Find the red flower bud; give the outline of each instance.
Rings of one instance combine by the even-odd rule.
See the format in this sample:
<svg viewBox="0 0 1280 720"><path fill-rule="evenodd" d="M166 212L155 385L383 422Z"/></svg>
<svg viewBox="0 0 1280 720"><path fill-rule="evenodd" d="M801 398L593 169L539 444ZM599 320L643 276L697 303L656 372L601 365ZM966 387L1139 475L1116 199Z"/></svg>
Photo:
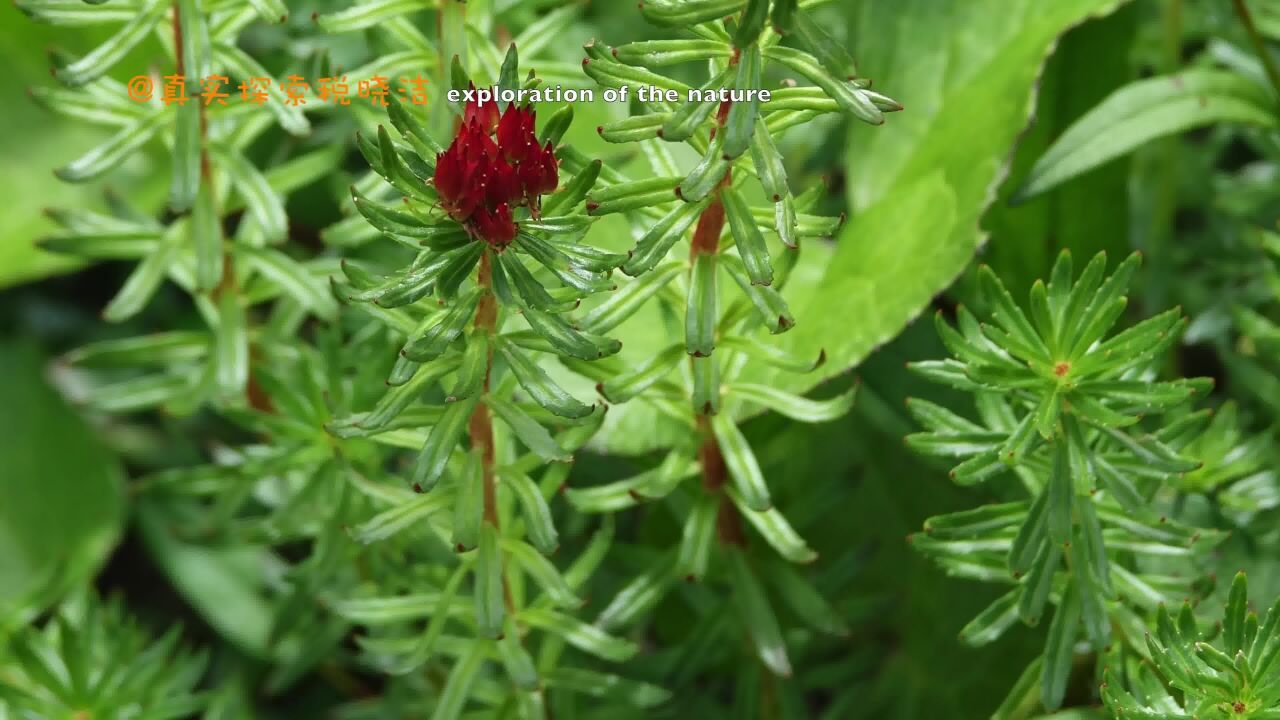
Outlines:
<svg viewBox="0 0 1280 720"><path fill-rule="evenodd" d="M434 184L440 198L441 207L455 220L463 224L471 234L500 249L509 244L516 234L512 208L526 203L536 218L541 195L554 190L558 183L558 163L551 145L539 146L535 132L535 114L533 110L510 105L500 116L495 105L489 102L483 107L469 102L456 137L447 150L437 156Z"/></svg>
<svg viewBox="0 0 1280 720"><path fill-rule="evenodd" d="M474 122L478 123L486 135L493 132L499 122L499 112L496 104L491 102L481 105L472 99L466 104L464 116L464 125L470 125ZM470 83L470 90L476 90L474 83Z"/></svg>
<svg viewBox="0 0 1280 720"><path fill-rule="evenodd" d="M475 229L481 238L494 247L500 249L508 246L517 234L517 225L513 222L508 205L498 205L494 210L482 208L475 213L474 218Z"/></svg>
<svg viewBox="0 0 1280 720"><path fill-rule="evenodd" d="M532 110L518 108L512 103L503 114L498 124L497 133L498 144L502 150L507 159L513 162L520 162L529 155L532 148L536 153L536 138L534 134L535 114Z"/></svg>

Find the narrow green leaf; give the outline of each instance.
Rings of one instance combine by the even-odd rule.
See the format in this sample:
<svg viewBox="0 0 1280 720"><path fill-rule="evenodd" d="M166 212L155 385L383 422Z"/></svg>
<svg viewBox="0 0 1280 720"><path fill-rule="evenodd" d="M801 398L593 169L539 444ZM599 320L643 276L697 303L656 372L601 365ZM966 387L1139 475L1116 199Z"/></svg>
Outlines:
<svg viewBox="0 0 1280 720"><path fill-rule="evenodd" d="M1053 465L1047 485L1042 492L1048 496L1046 515L1048 535L1055 544L1063 545L1071 541L1072 515L1075 493L1071 476L1066 442L1060 441L1053 445Z"/></svg>
<svg viewBox="0 0 1280 720"><path fill-rule="evenodd" d="M551 216L567 214L573 211L579 203L583 201L594 186L597 179L600 175L603 163L598 158L586 164L584 168L576 174L558 191L550 195L543 203L542 211L545 216Z"/></svg>
<svg viewBox="0 0 1280 720"><path fill-rule="evenodd" d="M454 509L452 541L457 552L464 552L475 548L479 542L484 509L484 486L482 448L472 448L467 454L467 458L457 479L456 484L457 489Z"/></svg>
<svg viewBox="0 0 1280 720"><path fill-rule="evenodd" d="M794 26L801 41L834 77L852 79L857 72L854 60L844 45L829 35L825 29L806 12L795 12L794 17Z"/></svg>
<svg viewBox="0 0 1280 720"><path fill-rule="evenodd" d="M483 401L514 433L521 442L542 459L551 462L568 462L572 455L560 447L548 430L513 403L491 394L485 394Z"/></svg>
<svg viewBox="0 0 1280 720"><path fill-rule="evenodd" d="M168 230L153 253L148 255L134 268L120 290L103 311L103 318L109 322L120 322L132 317L142 310L154 295L167 275L178 254L180 241L185 234L185 225L174 224Z"/></svg>
<svg viewBox="0 0 1280 720"><path fill-rule="evenodd" d="M676 344L669 347L662 351L652 355L634 367L599 384L597 388L602 397L612 403L622 403L640 395L667 376L686 355L683 344Z"/></svg>
<svg viewBox="0 0 1280 720"><path fill-rule="evenodd" d="M761 54L759 46L754 44L746 45L738 44L743 49L740 54L735 82L735 87L749 96L748 101L732 103L721 131L723 138L721 150L727 159L732 160L742 155L748 148L752 140L760 106L760 100L757 92L761 87ZM764 0L752 0L756 6L768 3ZM740 25L740 30L746 26Z"/></svg>
<svg viewBox="0 0 1280 720"><path fill-rule="evenodd" d="M777 592L785 604L804 622L820 632L839 637L845 637L849 633L847 625L836 609L832 607L815 586L793 566L786 562L774 561L763 577Z"/></svg>
<svg viewBox="0 0 1280 720"><path fill-rule="evenodd" d="M715 496L703 492L691 505L683 526L681 539L675 565L677 573L690 581L701 580L706 574L715 540L716 519L719 507L719 499Z"/></svg>
<svg viewBox="0 0 1280 720"><path fill-rule="evenodd" d="M632 658L638 651L637 646L629 641L609 635L600 629L569 616L541 608L528 608L518 612L518 619L529 625L543 629L562 638L571 645L583 651L612 662L624 662Z"/></svg>
<svg viewBox="0 0 1280 720"><path fill-rule="evenodd" d="M89 53L77 60L56 70L55 74L58 79L71 86L79 86L84 85L106 73L149 35L163 16L168 5L160 0L149 0L137 9L130 20L108 39Z"/></svg>
<svg viewBox="0 0 1280 720"><path fill-rule="evenodd" d="M726 553L734 592L733 599L756 649L757 655L769 670L780 677L791 677L792 670L785 643L775 615L756 576L741 551L735 550Z"/></svg>
<svg viewBox="0 0 1280 720"><path fill-rule="evenodd" d="M667 27L685 27L715 20L738 13L746 6L748 0L683 0L679 2L670 2L666 0L644 0L640 5L641 11L645 18L656 25Z"/></svg>
<svg viewBox="0 0 1280 720"><path fill-rule="evenodd" d="M725 490L744 516L769 544L784 558L791 562L801 564L810 563L817 559L818 554L808 546L802 537L796 532L783 515L774 508L761 512L753 510L748 506L735 488L730 487Z"/></svg>
<svg viewBox="0 0 1280 720"><path fill-rule="evenodd" d="M1016 196L1017 201L1028 199L1158 138L1209 124L1234 123L1274 128L1277 124L1274 103L1257 84L1237 73L1224 70L1196 68L1183 71L1176 75L1139 80L1118 89L1069 127L1037 162Z"/></svg>
<svg viewBox="0 0 1280 720"><path fill-rule="evenodd" d="M626 43L613 48L612 55L620 61L627 64L653 68L685 63L698 60L727 59L732 55L733 47L721 41L702 39L680 39L678 40L651 40Z"/></svg>
<svg viewBox="0 0 1280 720"><path fill-rule="evenodd" d="M722 396L720 378L720 365L719 358L694 356L691 359L691 371L693 382L691 401L694 413L698 415L709 416L719 413Z"/></svg>
<svg viewBox="0 0 1280 720"><path fill-rule="evenodd" d="M484 642L472 642L451 669L432 716L432 720L458 720L471 694L471 688L489 650L489 644Z"/></svg>
<svg viewBox="0 0 1280 720"><path fill-rule="evenodd" d="M574 115L574 103L567 103L552 114L537 135L541 146L550 143L554 146L559 144L572 123ZM551 13L554 14L563 10L577 10L572 6L567 6Z"/></svg>
<svg viewBox="0 0 1280 720"><path fill-rule="evenodd" d="M772 504L767 487L755 456L745 438L732 418L723 414L712 416L711 425L716 439L735 487L738 491L747 507L759 513L769 510Z"/></svg>
<svg viewBox="0 0 1280 720"><path fill-rule="evenodd" d="M1064 591L1050 628L1044 654L1044 662L1041 683L1041 700L1045 708L1051 711L1056 710L1061 706L1071 672L1075 638L1080 619L1079 596L1073 584L1069 583Z"/></svg>
<svg viewBox="0 0 1280 720"><path fill-rule="evenodd" d="M669 142L683 142L690 139L707 121L720 105L718 99L702 99L708 91L715 91L725 86L733 70L731 66L720 72L700 88L702 92L696 97L686 96L671 114L665 118L659 136Z"/></svg>
<svg viewBox="0 0 1280 720"><path fill-rule="evenodd" d="M55 170L55 175L64 182L81 183L94 180L123 163L127 158L153 138L169 117L164 113L153 113L128 126L123 127L113 136L75 160Z"/></svg>
<svg viewBox="0 0 1280 720"><path fill-rule="evenodd" d="M501 547L546 593L553 603L562 608L574 608L582 605L582 600L577 596L564 578L545 556L524 542L504 537L501 542Z"/></svg>
<svg viewBox="0 0 1280 720"><path fill-rule="evenodd" d="M424 491L430 491L441 477L452 453L467 428L467 424L478 402L478 395L458 401L449 405L438 423L432 428L427 440L413 465L411 476L414 485Z"/></svg>
<svg viewBox="0 0 1280 720"><path fill-rule="evenodd" d="M783 35L791 32L794 28L795 18L798 13L798 0L775 0L770 15L770 21L773 28L778 34Z"/></svg>
<svg viewBox="0 0 1280 720"><path fill-rule="evenodd" d="M417 495L406 502L400 502L393 507L377 515L351 530L351 537L358 542L367 544L383 540L411 527L417 526L434 514L447 508L455 499L452 492L437 491L429 494Z"/></svg>
<svg viewBox="0 0 1280 720"><path fill-rule="evenodd" d="M517 499L530 541L542 554L553 555L559 547L558 534L551 516L551 512L541 490L533 480L523 473L512 470L501 470L500 474Z"/></svg>
<svg viewBox="0 0 1280 720"><path fill-rule="evenodd" d="M708 203L704 201L699 203L684 203L677 205L651 226L638 241L630 259L621 268L624 273L634 278L649 272L656 265L665 259L671 249L699 217L701 213Z"/></svg>
<svg viewBox="0 0 1280 720"><path fill-rule="evenodd" d="M439 357L461 336L467 325L474 317L476 308L484 292L483 288L475 288L458 299L446 312L431 319L431 324L421 333L408 339L401 351L404 357L419 362L425 362Z"/></svg>
<svg viewBox="0 0 1280 720"><path fill-rule="evenodd" d="M1019 591L1015 589L1001 596L960 630L960 640L971 647L979 647L997 640L1018 618L1018 603Z"/></svg>
<svg viewBox="0 0 1280 720"><path fill-rule="evenodd" d="M219 321L215 337L215 375L219 391L226 397L239 397L245 390L249 373L249 345L246 312L239 292L233 287L223 289L218 298L218 315Z"/></svg>
<svg viewBox="0 0 1280 720"><path fill-rule="evenodd" d="M212 183L201 183L196 194L189 221L190 238L195 254L195 277L197 286L203 290L212 290L222 281L224 270L223 240L221 221L217 208L217 201Z"/></svg>
<svg viewBox="0 0 1280 720"><path fill-rule="evenodd" d="M618 676L585 669L558 667L545 674L544 681L548 687L602 699L614 700L641 708L655 707L664 703L671 698L671 693L665 689L655 685Z"/></svg>
<svg viewBox="0 0 1280 720"><path fill-rule="evenodd" d="M716 324L719 318L718 295L716 284L716 266L717 256L709 253L698 253L694 256L687 299L685 330L685 348L688 353L696 357L706 357L711 355L714 350L716 337Z"/></svg>
<svg viewBox="0 0 1280 720"><path fill-rule="evenodd" d="M1224 646L1227 654L1232 656L1246 648L1245 628L1248 611L1248 587L1246 575L1242 570L1235 575L1229 593L1226 605L1223 622L1223 634Z"/></svg>
<svg viewBox="0 0 1280 720"><path fill-rule="evenodd" d="M324 286L323 282L300 263L294 260L280 251L267 248L258 248L236 243L234 250L237 256L244 257L256 271L280 287L285 293L302 307L322 318L330 319L337 313L337 307L331 295Z"/></svg>
<svg viewBox="0 0 1280 720"><path fill-rule="evenodd" d="M595 360L615 354L620 350L621 344L616 340L585 334L573 328L562 317L526 307L522 313L534 332L549 343L558 352L584 360Z"/></svg>
<svg viewBox="0 0 1280 720"><path fill-rule="evenodd" d="M1008 563L1010 571L1017 575L1022 575L1032 568L1033 564L1040 553L1047 534L1047 512L1049 495L1048 491L1042 491L1035 499L1011 546Z"/></svg>
<svg viewBox="0 0 1280 720"><path fill-rule="evenodd" d="M481 635L492 638L500 637L504 625L505 607L505 590L502 558L499 532L489 521L483 521L481 528L475 570L475 608L477 628Z"/></svg>
<svg viewBox="0 0 1280 720"><path fill-rule="evenodd" d="M174 143L171 155L173 164L171 175L169 198L169 207L179 213L188 210L194 201L201 181L203 144L201 121L200 99L196 97L175 108ZM183 13L184 25L190 24L185 21L189 13ZM188 2L188 7L195 4Z"/></svg>
<svg viewBox="0 0 1280 720"><path fill-rule="evenodd" d="M738 26L734 34L734 46L738 48L745 48L754 44L763 30L769 15L769 0L750 0L738 21ZM753 85L757 89L760 85Z"/></svg>
<svg viewBox="0 0 1280 720"><path fill-rule="evenodd" d="M791 394L772 386L752 383L736 383L728 386L726 392L732 397L761 405L797 421L809 423L827 422L843 416L852 407L857 386L842 394L831 399L818 401Z"/></svg>
<svg viewBox="0 0 1280 720"><path fill-rule="evenodd" d="M335 12L317 16L314 21L326 32L335 34L351 32L377 26L397 17L421 10L423 5L417 0L372 0L364 3Z"/></svg>
<svg viewBox="0 0 1280 720"><path fill-rule="evenodd" d="M731 163L725 156L721 148L721 136L717 135L708 148L702 159L676 189L678 196L689 203L698 202L709 196L724 179Z"/></svg>
<svg viewBox="0 0 1280 720"><path fill-rule="evenodd" d="M520 384L535 402L554 414L568 418L581 418L590 414L594 407L580 402L557 384L520 349L506 339L497 338L495 347L511 369Z"/></svg>
<svg viewBox="0 0 1280 720"><path fill-rule="evenodd" d="M524 648L521 640L520 632L514 619L508 616L502 637L497 641L497 648L499 656L508 676L517 688L524 690L535 690L539 688L540 684L539 676L532 658Z"/></svg>
<svg viewBox="0 0 1280 720"><path fill-rule="evenodd" d="M798 50L779 45L772 45L764 51L766 57L776 61L808 79L834 99L844 111L867 123L875 125L884 124L884 115L866 92L841 77L833 77L813 56Z"/></svg>
<svg viewBox="0 0 1280 720"><path fill-rule="evenodd" d="M726 187L721 190L721 198L734 240L740 257L752 284L767 286L773 283L773 271L768 251L763 237L750 214L747 204L740 194L732 187Z"/></svg>
<svg viewBox="0 0 1280 720"><path fill-rule="evenodd" d="M776 147L765 123L755 123L750 148L754 167L766 195L775 203L781 202L789 193L786 171L782 156ZM795 242L787 242L788 226L775 216L775 225L785 244L794 248ZM793 204L790 211L789 226L794 226L795 222ZM776 215L781 208L775 208Z"/></svg>
<svg viewBox="0 0 1280 720"><path fill-rule="evenodd" d="M651 610L664 598L677 579L672 553L668 552L664 554L657 560L623 586L599 615L594 624L607 631L611 631L630 626L643 615Z"/></svg>

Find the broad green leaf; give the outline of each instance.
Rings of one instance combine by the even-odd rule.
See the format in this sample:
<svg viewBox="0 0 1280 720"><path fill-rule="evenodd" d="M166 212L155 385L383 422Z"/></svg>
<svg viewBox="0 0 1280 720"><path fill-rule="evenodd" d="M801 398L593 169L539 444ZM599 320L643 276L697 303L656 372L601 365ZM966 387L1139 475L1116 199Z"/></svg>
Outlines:
<svg viewBox="0 0 1280 720"><path fill-rule="evenodd" d="M5 399L6 410L0 414L0 513L0 621L0 627L26 623L71 586L89 579L97 570L119 538L124 519L123 474L116 459L97 442L89 430L44 380L44 359L33 347L4 343L0 345L0 393Z"/></svg>

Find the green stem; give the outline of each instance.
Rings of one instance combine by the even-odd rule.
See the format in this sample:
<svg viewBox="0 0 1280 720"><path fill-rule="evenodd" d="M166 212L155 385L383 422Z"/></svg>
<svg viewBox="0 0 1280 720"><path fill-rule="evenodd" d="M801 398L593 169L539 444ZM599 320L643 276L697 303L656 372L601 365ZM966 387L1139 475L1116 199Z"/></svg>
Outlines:
<svg viewBox="0 0 1280 720"><path fill-rule="evenodd" d="M1275 91L1278 99L1280 99L1280 69L1257 28L1250 12L1244 0L1233 0L1234 11L1245 28L1256 53L1260 59L1270 83Z"/></svg>

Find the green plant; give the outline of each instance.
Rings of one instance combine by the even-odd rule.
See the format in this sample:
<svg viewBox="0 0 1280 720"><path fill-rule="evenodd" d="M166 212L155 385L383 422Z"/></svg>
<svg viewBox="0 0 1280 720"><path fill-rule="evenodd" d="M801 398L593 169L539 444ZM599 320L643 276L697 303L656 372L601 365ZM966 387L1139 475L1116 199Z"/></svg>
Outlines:
<svg viewBox="0 0 1280 720"><path fill-rule="evenodd" d="M769 336L788 332L798 321L782 294L803 242L835 233L841 220L812 214L822 186L795 195L775 139L788 129L828 114L843 114L876 125L901 105L867 87L844 48L793 2L642 3L642 13L657 26L680 27L695 38L632 42L612 48L594 40L585 46L584 71L604 88L654 87L671 94L637 101L630 116L597 128L605 141L640 145L651 179L609 171L586 199L591 216L624 215L638 239L621 272L634 278L614 299L587 312L586 324L612 326L631 313L655 313L666 336L650 340L661 349L635 364L566 362L571 368L598 381L597 391L609 403L651 403L659 415L662 462L635 476L607 484L568 490L568 498L578 510L602 514L668 498L681 538L630 581L598 615L596 624L611 629L635 625L683 581L727 582L732 590L732 608L758 658L777 676L791 676L792 666L774 606L779 601L817 632L843 634L843 624L805 577L750 549L748 526L786 562L809 563L817 557L776 506L757 459L737 422L750 411L766 408L803 423L828 422L848 412L854 391L814 401L751 379L747 363L763 363L797 373L821 366L824 357L794 357L772 345ZM767 104L751 97L768 76L795 73L813 84L778 89ZM692 85L662 72L687 63L705 63L706 71ZM689 170L681 169L670 146L683 143L699 161ZM698 93L725 87L741 99L705 98ZM719 611L723 601L709 595L703 617ZM809 52L782 45L783 36L796 37ZM741 672L743 684L757 682L749 664ZM779 247L771 250L765 236L777 236ZM742 12L722 23L726 10Z"/></svg>
<svg viewBox="0 0 1280 720"><path fill-rule="evenodd" d="M0 362L15 336L56 356L47 378L75 401L127 472L127 492L115 492L116 468L43 419L43 393L19 391L0 439L0 717L616 718L677 716L910 720L1103 720L1107 717L1272 717L1271 624L1246 614L1244 581L1219 589L1214 575L1246 567L1260 595L1275 595L1277 350L1275 64L1280 15L1258 0L971 0L955 4L872 0L646 0L640 4L534 0L295 2L291 0L18 0L19 11L58 30L52 79L30 90L41 107L91 128L82 136L0 131L0 141L94 148L56 173L64 180L108 186L95 205L58 197L39 248L88 261L82 276L0 291ZM479 102L489 89L594 91L595 102ZM44 389L30 367L4 365L0 391ZM186 74L186 104L129 99L148 79L158 96ZM254 75L271 80L263 105L238 100L236 84ZM226 106L195 95L208 75L228 75ZM2 147L16 178L44 172L46 163ZM1230 612L1220 636L1202 612L1224 596ZM940 309L934 330L910 322L931 302ZM10 191L7 207L24 212L31 196Z"/></svg>
<svg viewBox="0 0 1280 720"><path fill-rule="evenodd" d="M1155 635L1146 636L1151 662L1137 662L1117 654L1117 667L1106 672L1101 696L1118 718L1270 718L1280 713L1280 691L1276 686L1275 661L1280 644L1275 637L1276 625L1280 620L1280 609L1272 608L1260 626L1258 615L1248 609L1248 582L1243 571L1234 578L1222 620L1205 632L1189 603L1185 604L1175 620L1163 605L1158 609ZM1164 683L1182 695L1178 698L1169 692Z"/></svg>
<svg viewBox="0 0 1280 720"><path fill-rule="evenodd" d="M906 437L916 451L965 459L950 472L954 481L971 486L1013 470L1031 498L933 518L910 541L953 574L1015 585L962 631L962 638L975 645L993 641L1016 621L1038 624L1048 603L1057 604L1040 668L1042 705L1052 711L1061 704L1073 662L1073 648L1081 631L1096 652L1108 645L1115 627L1134 643L1144 623L1132 608L1150 607L1168 593L1188 590L1185 580L1147 573L1125 559L1132 556L1191 555L1212 547L1220 536L1214 531L1181 526L1150 507L1151 498L1173 477L1199 468L1199 463L1179 455L1195 416L1145 432L1139 422L1177 408L1212 386L1203 380L1154 381L1150 375L1151 362L1174 341L1184 321L1174 309L1106 338L1128 302L1124 293L1140 260L1131 255L1108 278L1105 255L1098 255L1075 278L1070 254L1064 252L1055 263L1050 283L1035 282L1025 313L988 267L979 269L982 294L993 322L983 324L963 306L957 308L958 331L938 316L937 329L954 359L916 363L911 368L929 378L975 394L981 425L924 400L909 403L909 410L929 431Z"/></svg>
<svg viewBox="0 0 1280 720"><path fill-rule="evenodd" d="M5 711L16 717L70 718L103 715L157 718L189 717L206 706L208 698L196 689L206 671L206 658L179 648L180 629L176 626L162 638L154 641L147 632L126 616L120 597L102 604L95 596L87 595L65 602L43 627L27 627L11 638L5 651L8 661L0 675L0 696Z"/></svg>

